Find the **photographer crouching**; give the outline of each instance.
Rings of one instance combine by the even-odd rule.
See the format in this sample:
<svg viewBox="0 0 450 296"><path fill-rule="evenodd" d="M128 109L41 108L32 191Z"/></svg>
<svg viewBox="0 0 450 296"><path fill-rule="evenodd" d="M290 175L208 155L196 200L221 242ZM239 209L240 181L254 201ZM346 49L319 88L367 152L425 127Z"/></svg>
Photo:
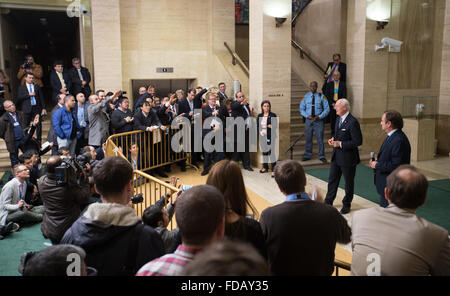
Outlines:
<svg viewBox="0 0 450 296"><path fill-rule="evenodd" d="M66 231L78 218L81 213L80 206L88 204L90 196L90 188L87 175L91 167L80 164L75 158L62 158L59 156L52 156L47 161L47 174L41 177L38 181L39 192L44 206L44 211L43 222L41 228L44 237L50 239L53 244L58 244Z"/></svg>

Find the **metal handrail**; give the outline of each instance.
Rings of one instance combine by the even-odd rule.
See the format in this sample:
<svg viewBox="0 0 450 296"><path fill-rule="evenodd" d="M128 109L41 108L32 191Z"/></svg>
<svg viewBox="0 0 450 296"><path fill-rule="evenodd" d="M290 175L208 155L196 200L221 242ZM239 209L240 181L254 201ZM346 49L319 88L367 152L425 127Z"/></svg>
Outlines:
<svg viewBox="0 0 450 296"><path fill-rule="evenodd" d="M334 263L334 265L336 269L336 276L339 276L339 269L343 269L349 271L351 270L351 264L348 263L335 258Z"/></svg>
<svg viewBox="0 0 450 296"><path fill-rule="evenodd" d="M179 189L170 184L160 180L139 170L133 170L133 195L142 193L143 197L143 203L133 204L132 206L137 216L142 217L144 210L150 206L155 204L161 197L170 194L169 201ZM106 156L118 156L128 161L130 160L122 153L122 149L118 147L111 136L107 141L106 150ZM174 218L173 217L168 226L169 231L175 228ZM133 132L124 133L119 135L125 136L134 134L138 134L142 131L131 131Z"/></svg>
<svg viewBox="0 0 450 296"><path fill-rule="evenodd" d="M316 67L318 69L323 73L325 73L326 70L320 66L318 62L313 58L311 56L299 43L294 40L291 40L291 43L293 47L299 49L300 51L300 56L303 60L305 55Z"/></svg>
<svg viewBox="0 0 450 296"><path fill-rule="evenodd" d="M291 24L292 27L295 27L297 20L297 19L303 12L306 8L312 1L313 0L309 0L295 15L292 19Z"/></svg>
<svg viewBox="0 0 450 296"><path fill-rule="evenodd" d="M247 76L249 76L249 70L245 64L239 56L233 51L231 49L227 43L228 42L224 42L224 44L227 49L231 55L232 57L232 64L235 65L236 65L236 60L237 62L245 73L246 73Z"/></svg>

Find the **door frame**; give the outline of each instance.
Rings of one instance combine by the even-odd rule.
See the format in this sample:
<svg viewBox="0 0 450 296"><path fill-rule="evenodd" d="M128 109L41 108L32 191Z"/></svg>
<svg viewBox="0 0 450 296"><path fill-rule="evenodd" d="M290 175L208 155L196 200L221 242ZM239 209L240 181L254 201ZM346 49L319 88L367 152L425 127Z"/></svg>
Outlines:
<svg viewBox="0 0 450 296"><path fill-rule="evenodd" d="M31 10L50 11L67 12L67 6L47 5L26 4L6 3L0 3L0 9L12 9ZM81 64L85 67L85 52L84 45L85 47L84 36L84 24L85 20L84 19L85 15L83 13L79 18L80 53ZM0 23L0 68L4 70L4 56L3 39L2 35L1 20Z"/></svg>

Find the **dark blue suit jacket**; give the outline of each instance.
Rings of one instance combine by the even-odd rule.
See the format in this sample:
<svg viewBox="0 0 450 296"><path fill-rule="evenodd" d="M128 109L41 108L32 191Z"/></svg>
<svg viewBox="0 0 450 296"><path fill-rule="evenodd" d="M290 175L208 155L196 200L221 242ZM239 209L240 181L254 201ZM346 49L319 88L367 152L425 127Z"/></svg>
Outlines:
<svg viewBox="0 0 450 296"><path fill-rule="evenodd" d="M386 138L381 147L377 157L377 162L375 171L374 182L376 186L377 191L380 195L384 196L384 190L386 186L386 179L389 174L399 166L403 164L410 164L411 147L408 139L406 135L401 130L397 130L396 132L389 137Z"/></svg>
<svg viewBox="0 0 450 296"><path fill-rule="evenodd" d="M332 157L332 161L335 161L338 166L342 166L346 167L355 166L359 164L360 160L358 148L362 143L362 135L359 123L353 116L349 113L339 129L340 116L336 120L334 140L342 142L342 148L338 147L333 149Z"/></svg>

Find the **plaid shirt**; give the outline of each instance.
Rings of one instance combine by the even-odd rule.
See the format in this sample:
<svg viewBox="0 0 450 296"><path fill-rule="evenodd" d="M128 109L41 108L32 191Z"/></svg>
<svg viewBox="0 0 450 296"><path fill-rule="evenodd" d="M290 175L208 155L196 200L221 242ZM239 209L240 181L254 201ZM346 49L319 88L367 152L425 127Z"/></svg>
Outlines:
<svg viewBox="0 0 450 296"><path fill-rule="evenodd" d="M193 260L194 255L202 249L194 249L186 247L182 243L177 249L174 253L167 254L148 263L143 266L138 272L135 276L175 276L180 274L186 264Z"/></svg>

